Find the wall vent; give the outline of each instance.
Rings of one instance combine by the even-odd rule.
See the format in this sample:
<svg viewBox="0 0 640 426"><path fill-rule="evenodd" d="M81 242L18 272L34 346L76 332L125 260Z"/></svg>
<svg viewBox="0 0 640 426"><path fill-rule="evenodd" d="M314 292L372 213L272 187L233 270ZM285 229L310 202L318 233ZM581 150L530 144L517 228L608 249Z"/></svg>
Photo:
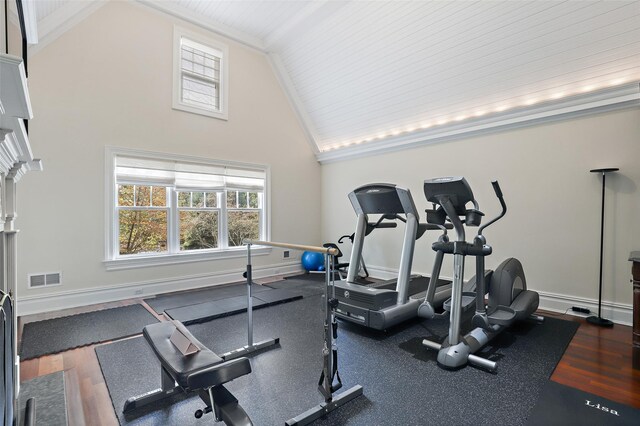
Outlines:
<svg viewBox="0 0 640 426"><path fill-rule="evenodd" d="M53 272L49 273L33 274L28 274L29 288L35 288L52 286L61 285L61 272Z"/></svg>

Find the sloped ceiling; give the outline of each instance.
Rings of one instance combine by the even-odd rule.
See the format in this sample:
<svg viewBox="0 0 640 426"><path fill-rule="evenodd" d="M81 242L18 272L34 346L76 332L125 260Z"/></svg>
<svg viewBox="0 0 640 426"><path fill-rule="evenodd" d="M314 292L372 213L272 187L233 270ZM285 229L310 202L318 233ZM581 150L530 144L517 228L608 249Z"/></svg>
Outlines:
<svg viewBox="0 0 640 426"><path fill-rule="evenodd" d="M142 1L144 4L187 19L267 53L272 60L318 152L382 140L503 112L640 80L640 2L636 1L476 1L204 1L200 0ZM40 0L36 2L38 19L44 21L76 1Z"/></svg>

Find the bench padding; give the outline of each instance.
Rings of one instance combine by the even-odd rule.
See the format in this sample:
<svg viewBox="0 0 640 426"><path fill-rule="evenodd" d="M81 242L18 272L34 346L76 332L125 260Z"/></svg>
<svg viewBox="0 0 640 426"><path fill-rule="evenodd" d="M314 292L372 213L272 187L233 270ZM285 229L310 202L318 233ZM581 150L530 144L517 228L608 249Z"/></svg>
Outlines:
<svg viewBox="0 0 640 426"><path fill-rule="evenodd" d="M182 333L189 337L200 350L196 353L185 356L174 346L170 339L176 327L172 322L161 322L144 327L143 333L144 336L160 361L162 366L184 390L192 390L219 385L251 372L251 367L248 358L240 358L232 361L226 362L196 339L185 327L180 324L179 328Z"/></svg>

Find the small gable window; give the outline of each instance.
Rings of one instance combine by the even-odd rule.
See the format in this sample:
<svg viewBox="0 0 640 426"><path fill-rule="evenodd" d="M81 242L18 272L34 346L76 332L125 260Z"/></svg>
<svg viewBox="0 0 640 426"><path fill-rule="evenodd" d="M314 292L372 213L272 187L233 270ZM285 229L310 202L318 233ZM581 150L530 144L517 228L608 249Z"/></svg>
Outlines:
<svg viewBox="0 0 640 426"><path fill-rule="evenodd" d="M218 42L176 27L174 31L174 81L173 108L184 111L226 120L228 116L227 105L228 83L228 47Z"/></svg>

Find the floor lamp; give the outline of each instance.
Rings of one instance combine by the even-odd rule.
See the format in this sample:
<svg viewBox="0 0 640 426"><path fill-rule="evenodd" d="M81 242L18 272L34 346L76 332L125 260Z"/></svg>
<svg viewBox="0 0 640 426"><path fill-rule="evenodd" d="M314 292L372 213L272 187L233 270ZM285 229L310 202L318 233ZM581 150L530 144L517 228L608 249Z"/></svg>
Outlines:
<svg viewBox="0 0 640 426"><path fill-rule="evenodd" d="M602 318L601 314L602 296L603 274L603 255L604 233L604 223L605 201L605 185L606 173L615 172L619 170L619 168L601 168L589 170L591 171L589 172L602 174L602 194L601 217L600 250L600 264L599 285L598 316L591 316L587 318L587 321L592 324L603 327L613 327L613 322L607 319Z"/></svg>

